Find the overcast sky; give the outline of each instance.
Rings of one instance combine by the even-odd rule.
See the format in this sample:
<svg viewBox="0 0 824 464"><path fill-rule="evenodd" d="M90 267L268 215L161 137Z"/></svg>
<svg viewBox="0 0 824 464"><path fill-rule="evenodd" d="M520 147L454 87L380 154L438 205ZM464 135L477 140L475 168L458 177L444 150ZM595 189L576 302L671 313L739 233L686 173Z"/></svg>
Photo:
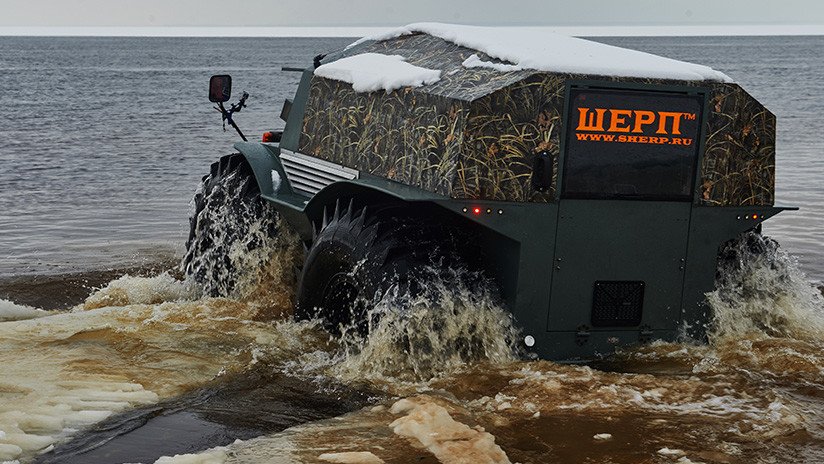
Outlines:
<svg viewBox="0 0 824 464"><path fill-rule="evenodd" d="M66 0L0 0L0 26L30 27L35 26L299 26L389 26L419 21L435 21L485 25L580 26L725 25L824 25L824 0L603 0L401 0Z"/></svg>

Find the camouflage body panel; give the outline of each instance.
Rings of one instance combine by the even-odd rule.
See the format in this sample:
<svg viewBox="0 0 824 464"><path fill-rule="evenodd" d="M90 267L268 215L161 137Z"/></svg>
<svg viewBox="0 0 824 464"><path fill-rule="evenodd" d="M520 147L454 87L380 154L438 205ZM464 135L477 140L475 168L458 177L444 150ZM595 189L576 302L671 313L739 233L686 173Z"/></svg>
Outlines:
<svg viewBox="0 0 824 464"><path fill-rule="evenodd" d="M313 76L298 151L326 160L454 198L524 202L549 202L556 198L558 166L567 81L594 80L617 83L694 86L709 88L709 113L704 116L706 152L699 170L699 203L708 206L773 205L774 195L775 117L736 84L591 76L523 70L503 72L487 68L466 68L461 63L473 54L490 61L483 53L424 34L416 34L365 44L344 52L344 56L368 52L403 55L410 64L442 71L439 83L391 92L355 93L350 84ZM547 151L553 159L555 177L549 192L536 192L531 186L532 163L537 153Z"/></svg>
<svg viewBox="0 0 824 464"><path fill-rule="evenodd" d="M566 75L533 74L525 79L481 98L471 103L469 119L464 137L463 155L453 194L455 198L486 199L512 201L546 202L554 200L558 182L558 165L563 114ZM542 151L548 152L553 161L553 180L550 190L543 192L535 191L531 185L531 174L535 156Z"/></svg>
<svg viewBox="0 0 824 464"><path fill-rule="evenodd" d="M776 117L762 105L739 86L734 84L715 84L709 98L710 114L705 123L707 136L700 174L700 202L705 205L722 206L774 205Z"/></svg>
<svg viewBox="0 0 824 464"><path fill-rule="evenodd" d="M408 88L387 94L383 92L355 93L348 83L315 77L312 81L309 100L305 113L299 151L312 156L447 196L451 195L461 153L462 140L468 104L462 101L414 91Z"/></svg>

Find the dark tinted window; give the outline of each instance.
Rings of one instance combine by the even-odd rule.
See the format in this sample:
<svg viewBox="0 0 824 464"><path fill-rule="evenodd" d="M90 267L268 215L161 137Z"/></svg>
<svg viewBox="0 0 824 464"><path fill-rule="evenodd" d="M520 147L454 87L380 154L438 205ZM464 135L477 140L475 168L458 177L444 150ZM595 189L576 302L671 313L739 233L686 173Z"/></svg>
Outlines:
<svg viewBox="0 0 824 464"><path fill-rule="evenodd" d="M703 96L613 89L572 89L570 94L563 193L567 198L621 198L634 199L691 200L699 139Z"/></svg>

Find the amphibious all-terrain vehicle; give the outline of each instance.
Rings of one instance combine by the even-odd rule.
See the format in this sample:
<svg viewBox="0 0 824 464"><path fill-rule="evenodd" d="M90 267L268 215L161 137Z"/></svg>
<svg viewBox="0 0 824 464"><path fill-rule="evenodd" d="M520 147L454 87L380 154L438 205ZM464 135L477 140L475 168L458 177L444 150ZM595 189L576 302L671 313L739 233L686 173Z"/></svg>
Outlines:
<svg viewBox="0 0 824 464"><path fill-rule="evenodd" d="M211 180L234 172L255 179L243 188L243 198L270 202L308 246L297 295L297 317L323 317L330 329L364 316L356 301L373 294L386 276L411 272L434 255L482 270L492 281L520 330L524 352L554 360L586 359L622 346L658 339L672 340L682 326L700 340L711 317L704 295L713 289L720 247L786 208L774 207L775 116L726 76L709 68L573 38L441 24L416 24L315 59L304 71L295 97L283 105L284 131L265 134L263 143L236 143L238 154L226 156L212 166ZM229 98L228 77L215 76L209 95L220 104ZM196 214L192 234L199 234Z"/></svg>

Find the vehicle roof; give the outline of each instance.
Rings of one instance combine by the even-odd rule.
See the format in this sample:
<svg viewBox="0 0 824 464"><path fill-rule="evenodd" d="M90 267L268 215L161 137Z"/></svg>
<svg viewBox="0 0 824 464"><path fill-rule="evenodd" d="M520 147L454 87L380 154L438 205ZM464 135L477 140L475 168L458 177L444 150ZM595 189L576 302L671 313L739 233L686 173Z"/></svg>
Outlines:
<svg viewBox="0 0 824 464"><path fill-rule="evenodd" d="M366 78L371 82L382 81L388 83L383 87L372 85L369 89L390 91L400 87L404 76L381 76L384 66L368 66L369 61L364 60L360 70L352 69L353 58L366 54L401 56L408 65L408 72L424 76L438 71L441 78L413 85L416 90L452 98L471 101L538 73L564 74L590 78L605 77L616 80L636 80L650 79L689 83L706 82L732 82L729 77L708 67L581 39L554 34L541 29L529 28L516 33L509 30L505 33L494 28L433 23L417 23L379 35L358 40L339 53L326 59L317 71L319 75L349 82L356 86ZM333 72L337 61L343 58L349 59L349 71L359 75L341 77L339 72ZM415 82L414 75L406 74L406 82Z"/></svg>

